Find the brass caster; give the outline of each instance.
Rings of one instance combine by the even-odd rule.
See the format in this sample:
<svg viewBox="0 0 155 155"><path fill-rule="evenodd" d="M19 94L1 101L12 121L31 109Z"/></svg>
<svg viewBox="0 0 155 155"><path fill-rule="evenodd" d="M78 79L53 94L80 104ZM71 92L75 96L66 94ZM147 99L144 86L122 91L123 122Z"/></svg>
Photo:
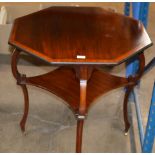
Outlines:
<svg viewBox="0 0 155 155"><path fill-rule="evenodd" d="M125 132L124 135L127 136L128 134L128 132Z"/></svg>

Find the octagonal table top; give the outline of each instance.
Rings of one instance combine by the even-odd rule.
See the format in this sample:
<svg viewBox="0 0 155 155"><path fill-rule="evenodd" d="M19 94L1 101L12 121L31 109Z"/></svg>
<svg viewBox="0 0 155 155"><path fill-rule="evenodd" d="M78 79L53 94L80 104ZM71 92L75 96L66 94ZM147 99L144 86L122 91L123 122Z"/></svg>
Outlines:
<svg viewBox="0 0 155 155"><path fill-rule="evenodd" d="M63 6L59 7L54 6L22 17L15 19L12 30L9 40L9 44L13 45L15 47L40 58L50 63L55 64L90 64L113 65L118 64L141 52L145 49L152 45L152 43L142 23L130 17L127 17L123 15L109 11L99 7L71 7Z"/></svg>

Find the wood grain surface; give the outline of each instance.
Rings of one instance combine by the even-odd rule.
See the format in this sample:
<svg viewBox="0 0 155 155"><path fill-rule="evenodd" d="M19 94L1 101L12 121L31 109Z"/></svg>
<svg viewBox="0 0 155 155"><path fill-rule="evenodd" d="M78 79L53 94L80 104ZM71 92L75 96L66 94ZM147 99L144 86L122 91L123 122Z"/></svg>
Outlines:
<svg viewBox="0 0 155 155"><path fill-rule="evenodd" d="M142 24L138 21L129 17L116 13L105 10L99 7L69 7L51 7L29 15L21 17L16 19L13 26L12 32L10 36L9 43L20 49L43 59L51 63L60 64L102 64L111 65L120 63L131 57L146 48L152 45L152 43ZM76 58L81 55L84 58Z"/></svg>

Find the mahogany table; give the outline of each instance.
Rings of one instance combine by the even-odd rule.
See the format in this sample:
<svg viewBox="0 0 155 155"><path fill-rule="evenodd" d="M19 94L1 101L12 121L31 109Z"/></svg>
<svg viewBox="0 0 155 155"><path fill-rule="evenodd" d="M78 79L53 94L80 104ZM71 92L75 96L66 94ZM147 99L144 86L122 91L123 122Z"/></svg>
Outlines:
<svg viewBox="0 0 155 155"><path fill-rule="evenodd" d="M52 7L15 19L9 41L9 44L13 46L14 50L12 56L12 72L17 81L17 84L21 86L24 94L25 104L23 117L20 123L21 130L25 132L25 125L28 115L29 105L28 92L26 86L27 84L39 87L51 92L61 98L68 103L68 105L75 115L77 120L77 129L76 152L81 152L82 140L82 133L84 121L88 112L89 108L94 100L99 96L106 93L111 90L121 87L127 87L123 104L124 113L125 133L127 133L130 126L128 119L127 108L127 101L130 93L137 82L141 77L143 73L145 64L145 60L143 52L147 48L152 45L152 43L148 35L141 22L129 17L116 13L108 11L98 7ZM42 75L31 77L27 77L23 74L20 74L17 68L17 61L21 51L33 55L46 61L53 65L61 66L58 69ZM137 57L140 65L136 75L128 77L118 77L104 72L100 70L100 67L105 66L114 66L124 62L133 57Z"/></svg>

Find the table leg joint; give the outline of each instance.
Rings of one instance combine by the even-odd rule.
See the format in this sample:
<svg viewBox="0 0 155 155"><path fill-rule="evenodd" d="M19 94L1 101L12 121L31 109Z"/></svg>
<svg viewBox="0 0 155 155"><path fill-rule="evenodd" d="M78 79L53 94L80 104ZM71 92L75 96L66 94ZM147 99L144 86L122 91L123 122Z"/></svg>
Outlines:
<svg viewBox="0 0 155 155"><path fill-rule="evenodd" d="M24 74L19 74L19 76L17 78L17 85L26 85L26 75Z"/></svg>

